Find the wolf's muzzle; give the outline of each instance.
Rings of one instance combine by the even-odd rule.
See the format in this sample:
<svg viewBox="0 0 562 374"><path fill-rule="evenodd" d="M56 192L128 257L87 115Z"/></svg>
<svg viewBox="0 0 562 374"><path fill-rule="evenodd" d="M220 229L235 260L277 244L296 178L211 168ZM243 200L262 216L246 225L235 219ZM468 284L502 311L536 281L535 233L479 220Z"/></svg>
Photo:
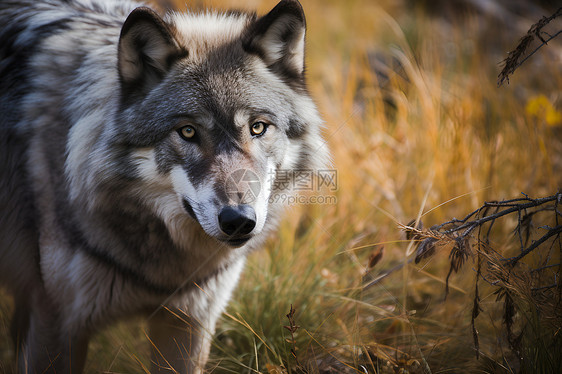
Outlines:
<svg viewBox="0 0 562 374"><path fill-rule="evenodd" d="M242 240L244 236L246 240L250 238L246 236L251 233L256 224L256 214L254 210L250 205L243 204L236 206L228 206L223 208L219 213L218 218L220 229L231 238L227 241L235 241Z"/></svg>

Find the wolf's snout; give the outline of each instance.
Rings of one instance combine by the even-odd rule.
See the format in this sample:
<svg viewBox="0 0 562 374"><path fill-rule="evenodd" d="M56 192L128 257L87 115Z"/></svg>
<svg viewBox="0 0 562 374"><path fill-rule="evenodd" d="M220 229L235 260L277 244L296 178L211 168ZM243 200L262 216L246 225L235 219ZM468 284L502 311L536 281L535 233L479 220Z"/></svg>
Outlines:
<svg viewBox="0 0 562 374"><path fill-rule="evenodd" d="M254 228L256 224L256 215L254 209L248 205L245 204L232 207L228 206L221 210L218 217L219 225L222 231L229 236L240 236L249 234Z"/></svg>

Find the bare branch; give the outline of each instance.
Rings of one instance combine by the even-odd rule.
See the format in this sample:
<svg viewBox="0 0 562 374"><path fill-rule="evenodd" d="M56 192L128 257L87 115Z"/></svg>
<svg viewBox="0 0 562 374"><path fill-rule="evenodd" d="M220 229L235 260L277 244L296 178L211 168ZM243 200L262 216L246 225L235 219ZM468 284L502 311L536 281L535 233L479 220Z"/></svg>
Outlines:
<svg viewBox="0 0 562 374"><path fill-rule="evenodd" d="M562 234L562 224L553 228L550 228L545 235L544 235L527 248L517 256L507 259L507 260L512 266L522 258L530 253L538 247L543 243L553 236Z"/></svg>
<svg viewBox="0 0 562 374"><path fill-rule="evenodd" d="M537 23L533 24L525 35L521 39L517 47L512 51L508 53L508 57L503 62L504 66L498 77L498 86L502 85L505 80L509 83L509 76L513 74L517 68L521 66L524 62L537 52L541 47L547 44L551 40L561 34L562 30L559 31L552 35L542 31L542 28L556 18L562 15L562 7L549 17L542 17ZM525 56L527 49L537 37L542 43L537 48ZM547 35L548 39L544 39L541 34Z"/></svg>
<svg viewBox="0 0 562 374"><path fill-rule="evenodd" d="M551 252L558 242L562 257L562 223L559 206L562 202L562 191L551 196L533 199L526 195L522 198L500 201L485 202L482 206L461 219L454 219L424 230L420 221L418 227L412 227L412 223L400 226L407 232L408 239L416 242L417 247L414 259L416 263L437 253L436 247L452 247L449 254L450 264L445 284L445 298L449 291L449 280L453 273L457 273L472 253L470 241L476 239L477 243L475 247L477 258L475 290L472 308L471 326L476 356L479 357L479 342L476 321L482 310L480 295L480 278L496 289L497 300L503 300L503 324L506 329L509 346L516 357L521 357L523 329L516 322L520 306L518 302L522 297L531 300L531 304L543 311L553 305L560 305L562 297L560 278L561 262L554 263ZM495 221L511 214L518 220L513 234L519 244L520 250L516 256L507 259L490 247L490 238ZM546 232L537 239L531 242L531 229L534 219L548 213L555 224L543 224L539 228ZM540 255L547 256L534 268L519 260L540 248ZM553 312L553 318L558 318L558 312ZM554 300L554 303L545 303L544 300ZM472 234L477 230L477 238ZM554 273L548 269L557 269ZM552 293L557 292L557 297Z"/></svg>

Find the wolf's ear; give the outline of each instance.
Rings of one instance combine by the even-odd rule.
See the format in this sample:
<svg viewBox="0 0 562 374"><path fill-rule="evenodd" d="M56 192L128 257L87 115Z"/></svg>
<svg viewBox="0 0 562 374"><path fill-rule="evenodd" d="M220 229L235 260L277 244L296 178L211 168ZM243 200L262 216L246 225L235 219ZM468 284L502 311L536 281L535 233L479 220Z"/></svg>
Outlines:
<svg viewBox="0 0 562 374"><path fill-rule="evenodd" d="M258 54L264 61L270 69L288 78L302 81L304 70L305 39L306 23L303 8L297 0L282 0L267 14L259 18L248 28L243 40L244 47L247 52Z"/></svg>
<svg viewBox="0 0 562 374"><path fill-rule="evenodd" d="M179 46L173 35L169 25L162 20L159 15L149 8L141 7L132 11L124 23L121 31L118 49L118 69L125 101L130 96L136 97L142 96L162 80L174 61L187 54Z"/></svg>

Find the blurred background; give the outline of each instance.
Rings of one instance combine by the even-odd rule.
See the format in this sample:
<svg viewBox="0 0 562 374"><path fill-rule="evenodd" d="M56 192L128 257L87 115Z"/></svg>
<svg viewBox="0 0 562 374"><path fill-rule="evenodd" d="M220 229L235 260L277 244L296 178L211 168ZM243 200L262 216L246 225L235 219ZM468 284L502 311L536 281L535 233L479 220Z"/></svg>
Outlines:
<svg viewBox="0 0 562 374"><path fill-rule="evenodd" d="M326 192L336 197L337 203L289 206L279 232L262 251L252 256L228 310L218 325L208 370L214 373L474 373L559 372L562 359L560 336L560 240L551 240L526 259L516 277L520 283L505 281L499 293L497 279L480 279L478 295L475 291L479 247L474 239L464 265L450 274L448 295L445 299L446 280L451 268L450 247L436 247L432 256L411 263L417 244L408 240L399 225L418 219L427 227L461 217L479 208L485 201L553 196L562 185L562 36L555 38L526 61L500 88L497 84L502 62L534 23L560 8L560 1L487 0L347 0L301 0L307 16L307 77L310 90L326 122L325 136L333 156L333 169L337 170L337 190ZM87 372L120 373L145 372L151 361L142 319L120 323L101 334L91 344ZM521 216L513 215L495 223L487 244L490 252L507 258L521 249L515 230ZM210 0L187 2L187 9L240 8L266 13L277 2L254 0L244 1ZM543 214L530 229L530 241L542 235L545 225L556 226L559 214ZM8 335L10 300L0 296L0 341ZM9 363L14 356L8 341L0 344L0 362ZM552 35L562 29L561 16L542 29ZM182 0L158 4L186 9ZM472 324L476 296L480 313ZM537 282L537 267L546 266Z"/></svg>

